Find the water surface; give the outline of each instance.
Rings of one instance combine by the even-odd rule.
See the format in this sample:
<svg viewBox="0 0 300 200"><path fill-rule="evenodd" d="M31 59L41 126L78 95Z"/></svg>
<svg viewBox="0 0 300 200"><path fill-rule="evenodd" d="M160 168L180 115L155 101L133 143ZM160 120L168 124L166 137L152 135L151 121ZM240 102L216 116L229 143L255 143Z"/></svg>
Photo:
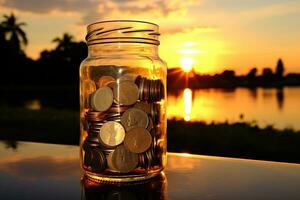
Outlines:
<svg viewBox="0 0 300 200"><path fill-rule="evenodd" d="M213 121L216 122L230 122L243 121L255 123L262 127L269 125L273 125L277 128L293 128L296 130L300 130L300 87L286 87L281 89L271 88L260 88L254 89L242 88L238 88L230 90L218 89L206 89L192 90L187 88L183 91L176 93L169 93L168 98L168 118L183 119L187 121L204 121L209 123Z"/></svg>

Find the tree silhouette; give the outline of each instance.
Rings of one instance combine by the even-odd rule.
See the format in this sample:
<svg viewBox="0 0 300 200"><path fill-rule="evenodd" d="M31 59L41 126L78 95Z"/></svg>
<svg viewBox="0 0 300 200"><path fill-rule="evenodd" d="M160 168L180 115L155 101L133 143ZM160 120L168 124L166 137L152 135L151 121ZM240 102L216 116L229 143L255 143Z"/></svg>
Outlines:
<svg viewBox="0 0 300 200"><path fill-rule="evenodd" d="M65 51L70 50L72 45L75 42L73 41L74 37L70 34L66 33L64 33L62 37L63 38L56 37L58 38L53 39L52 43L53 42L58 44L57 45L56 49L61 51Z"/></svg>
<svg viewBox="0 0 300 200"><path fill-rule="evenodd" d="M257 67L256 69L255 67L251 69L247 75L247 77L254 78L255 77L257 72Z"/></svg>
<svg viewBox="0 0 300 200"><path fill-rule="evenodd" d="M273 74L272 69L267 67L268 68L263 68L263 71L262 76L265 77L272 77Z"/></svg>
<svg viewBox="0 0 300 200"><path fill-rule="evenodd" d="M22 22L17 22L17 19L13 13L9 14L11 15L3 15L4 19L5 20L1 22L1 29L3 29L4 35L6 40L10 43L11 47L19 51L21 50L21 46L24 45L24 46L27 45L28 41L26 34L22 28L22 27L26 25L26 23Z"/></svg>
<svg viewBox="0 0 300 200"><path fill-rule="evenodd" d="M276 70L276 76L280 78L283 76L284 70L284 65L281 59L279 59L277 63Z"/></svg>
<svg viewBox="0 0 300 200"><path fill-rule="evenodd" d="M3 26L2 28L2 24L0 24L0 45L1 47L6 44L5 36L5 32Z"/></svg>

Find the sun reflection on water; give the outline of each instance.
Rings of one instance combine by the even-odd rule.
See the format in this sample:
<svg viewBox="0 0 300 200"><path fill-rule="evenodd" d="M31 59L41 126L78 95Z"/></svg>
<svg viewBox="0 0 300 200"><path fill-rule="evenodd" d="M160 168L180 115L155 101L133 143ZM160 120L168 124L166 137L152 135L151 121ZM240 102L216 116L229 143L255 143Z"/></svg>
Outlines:
<svg viewBox="0 0 300 200"><path fill-rule="evenodd" d="M188 88L185 88L184 91L184 114L185 112L184 120L186 121L190 121L191 119L191 115L190 117L192 110L192 90Z"/></svg>

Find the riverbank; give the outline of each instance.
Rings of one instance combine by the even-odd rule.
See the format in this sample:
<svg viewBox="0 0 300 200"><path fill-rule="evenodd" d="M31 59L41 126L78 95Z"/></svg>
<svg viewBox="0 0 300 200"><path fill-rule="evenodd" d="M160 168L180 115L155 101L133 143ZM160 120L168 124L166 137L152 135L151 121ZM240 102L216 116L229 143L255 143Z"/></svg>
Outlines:
<svg viewBox="0 0 300 200"><path fill-rule="evenodd" d="M264 128L259 128L256 124L242 123L215 123L193 122L193 123L182 121L168 120L168 151L177 152L185 152L197 154L222 156L268 160L300 163L300 132L291 129L277 130L271 126ZM6 107L2 106L0 109L2 114L0 116L0 140L15 140L67 144L77 145L79 140L79 124L78 111L53 109L31 110L23 108Z"/></svg>

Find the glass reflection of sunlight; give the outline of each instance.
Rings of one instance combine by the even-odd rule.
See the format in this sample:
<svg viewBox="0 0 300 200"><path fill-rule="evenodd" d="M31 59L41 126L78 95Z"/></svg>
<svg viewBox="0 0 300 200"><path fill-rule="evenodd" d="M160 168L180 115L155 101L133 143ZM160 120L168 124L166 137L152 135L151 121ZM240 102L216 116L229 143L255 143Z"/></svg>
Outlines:
<svg viewBox="0 0 300 200"><path fill-rule="evenodd" d="M184 114L185 112L184 120L186 121L190 121L191 117L190 114L191 116L192 108L192 90L188 88L185 88L184 91Z"/></svg>

